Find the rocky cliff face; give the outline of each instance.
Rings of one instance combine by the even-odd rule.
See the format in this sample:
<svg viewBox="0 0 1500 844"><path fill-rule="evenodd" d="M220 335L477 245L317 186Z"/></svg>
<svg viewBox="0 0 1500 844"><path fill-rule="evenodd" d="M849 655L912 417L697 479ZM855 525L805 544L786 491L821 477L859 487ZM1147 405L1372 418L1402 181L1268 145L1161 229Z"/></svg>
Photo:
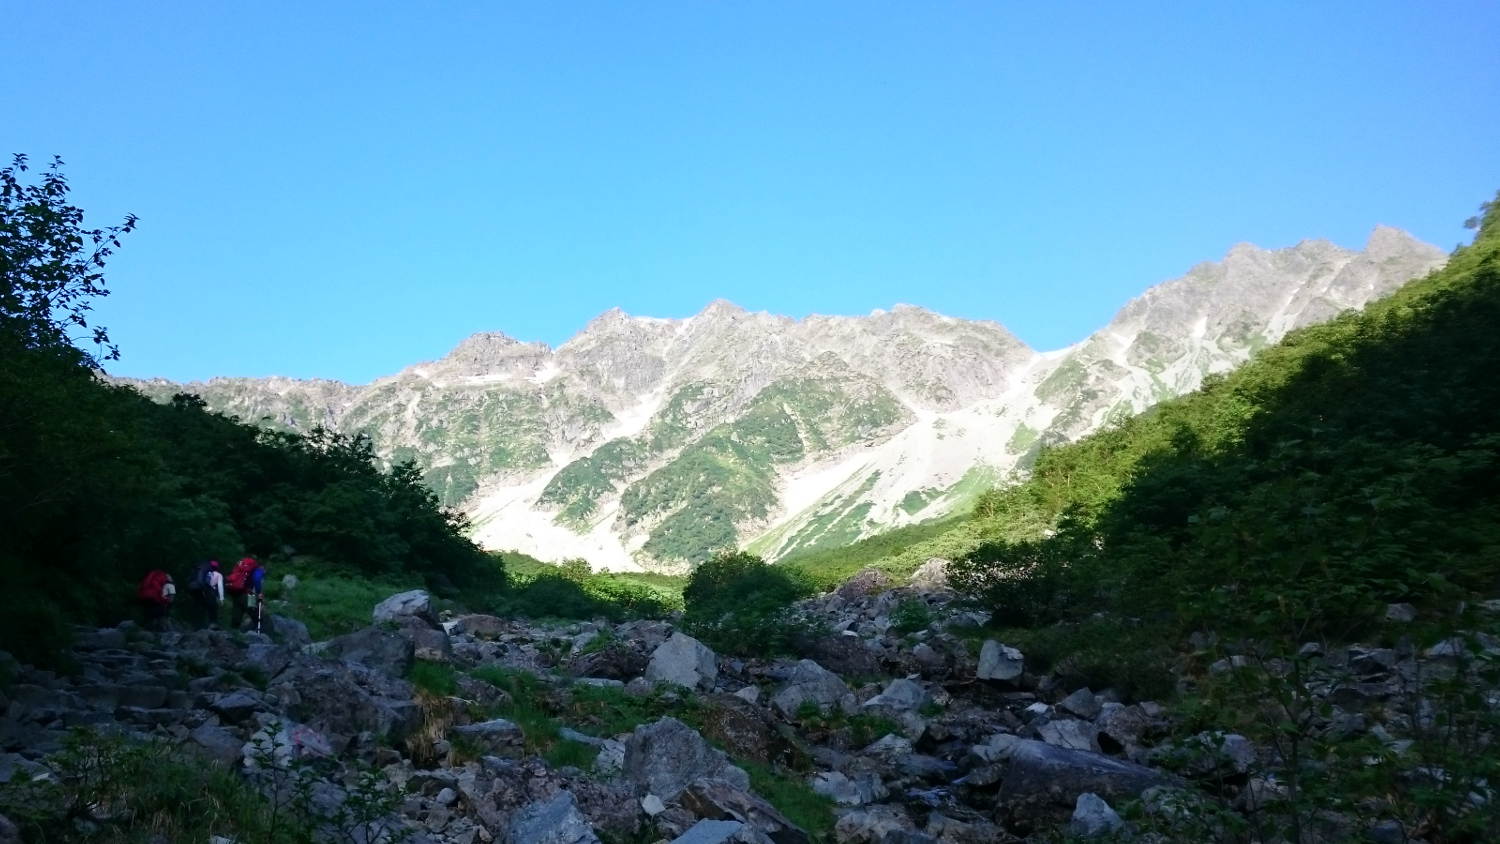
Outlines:
<svg viewBox="0 0 1500 844"><path fill-rule="evenodd" d="M996 322L952 319L909 305L863 317L786 317L748 312L722 300L686 320L663 320L607 312L557 349L496 334L475 334L439 361L419 364L365 386L284 379L213 379L205 383L129 382L160 398L184 389L199 393L214 409L273 426L368 432L383 457L418 460L444 500L471 513L481 543L553 559L580 556L607 568L672 567L701 560L714 549L735 545L773 556L844 541L949 512L1032 459L1048 443L1070 440L1198 386L1205 374L1230 370L1292 329L1356 308L1443 264L1444 252L1383 226L1360 253L1315 240L1277 251L1238 245L1221 262L1203 264L1133 300L1103 329L1075 347L1046 354L1032 350Z"/></svg>

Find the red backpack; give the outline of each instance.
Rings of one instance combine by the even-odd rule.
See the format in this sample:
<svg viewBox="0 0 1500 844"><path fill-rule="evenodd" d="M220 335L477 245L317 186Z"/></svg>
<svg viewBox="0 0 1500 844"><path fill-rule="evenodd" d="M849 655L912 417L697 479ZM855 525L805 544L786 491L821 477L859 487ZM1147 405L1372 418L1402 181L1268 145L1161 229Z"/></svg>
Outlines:
<svg viewBox="0 0 1500 844"><path fill-rule="evenodd" d="M243 594L248 591L252 583L253 572L259 567L253 558L245 558L240 561L226 579L226 587L230 593Z"/></svg>
<svg viewBox="0 0 1500 844"><path fill-rule="evenodd" d="M161 605L165 605L169 603L163 593L164 588L169 579L167 573L158 569L147 572L138 589L137 598L144 601L149 601Z"/></svg>

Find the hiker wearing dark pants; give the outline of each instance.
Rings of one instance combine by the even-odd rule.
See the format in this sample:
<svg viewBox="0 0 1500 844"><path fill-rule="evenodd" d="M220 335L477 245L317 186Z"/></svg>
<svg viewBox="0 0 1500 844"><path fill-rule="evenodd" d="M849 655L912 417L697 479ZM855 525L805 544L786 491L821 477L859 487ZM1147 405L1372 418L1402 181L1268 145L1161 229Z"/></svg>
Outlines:
<svg viewBox="0 0 1500 844"><path fill-rule="evenodd" d="M244 620L248 616L259 623L261 610L262 592L264 577L264 565L248 557L239 562L226 580L226 587L231 599L231 629L239 629ZM250 604L253 595L255 606L253 612Z"/></svg>
<svg viewBox="0 0 1500 844"><path fill-rule="evenodd" d="M217 628L219 624L219 615L220 607L224 601L224 579L217 560L212 560L199 566L195 572L189 590L199 610L199 629L210 627Z"/></svg>

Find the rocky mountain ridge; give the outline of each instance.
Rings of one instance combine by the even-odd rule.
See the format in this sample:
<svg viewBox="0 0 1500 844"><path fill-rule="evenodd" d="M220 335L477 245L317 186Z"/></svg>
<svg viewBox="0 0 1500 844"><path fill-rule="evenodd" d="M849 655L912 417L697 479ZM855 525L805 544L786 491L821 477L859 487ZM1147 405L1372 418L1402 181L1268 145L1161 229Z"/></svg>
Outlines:
<svg viewBox="0 0 1500 844"><path fill-rule="evenodd" d="M606 312L557 349L492 333L475 334L442 358L359 387L319 380L217 378L184 386L164 381L127 381L159 399L185 389L202 395L211 408L279 427L368 433L385 459L416 459L446 502L466 509L486 547L518 549L549 560L581 556L602 569L679 568L725 546L748 547L769 557L854 540L888 528L941 516L1029 462L1045 444L1067 441L1198 386L1205 374L1227 371L1294 329L1361 306L1444 264L1445 254L1397 230L1379 226L1359 253L1319 240L1271 251L1242 243L1218 263L1205 263L1133 300L1103 329L1071 348L1039 354L995 322L953 319L908 305L862 317L789 317L752 313L720 300L688 319L659 319Z"/></svg>

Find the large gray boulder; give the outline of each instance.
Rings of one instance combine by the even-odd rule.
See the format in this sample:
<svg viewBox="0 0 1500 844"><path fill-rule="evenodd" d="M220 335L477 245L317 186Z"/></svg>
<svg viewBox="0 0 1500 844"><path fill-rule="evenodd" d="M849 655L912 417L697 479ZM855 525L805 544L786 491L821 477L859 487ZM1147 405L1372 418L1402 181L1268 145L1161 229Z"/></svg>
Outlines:
<svg viewBox="0 0 1500 844"><path fill-rule="evenodd" d="M324 647L322 654L401 677L409 673L415 660L415 647L412 641L396 632L370 627L330 640Z"/></svg>
<svg viewBox="0 0 1500 844"><path fill-rule="evenodd" d="M927 693L918 683L906 678L898 678L887 685L881 693L865 702L864 708L883 708L899 711L917 710L931 700Z"/></svg>
<svg viewBox="0 0 1500 844"><path fill-rule="evenodd" d="M1123 820L1107 802L1090 792L1086 792L1078 796L1069 826L1069 832L1073 835L1088 838L1100 837L1114 832L1123 826Z"/></svg>
<svg viewBox="0 0 1500 844"><path fill-rule="evenodd" d="M786 718L795 719L802 708L808 704L814 705L819 711L826 712L836 706L851 710L855 705L855 700L849 688L839 677L813 661L804 659L797 664L786 684L771 700L772 707Z"/></svg>
<svg viewBox="0 0 1500 844"><path fill-rule="evenodd" d="M665 717L653 723L637 726L625 743L624 778L638 796L655 795L665 801L673 799L695 780L702 778L718 778L744 790L749 790L748 774L731 764L724 753L709 746L697 732L676 719Z"/></svg>
<svg viewBox="0 0 1500 844"><path fill-rule="evenodd" d="M550 799L530 804L515 814L512 818L507 831L507 844L598 844L599 839L578 807L575 797L571 791L561 790Z"/></svg>
<svg viewBox="0 0 1500 844"><path fill-rule="evenodd" d="M744 823L767 837L775 844L808 844L809 836L765 800L745 789L736 787L720 779L699 779L692 782L678 797L679 804L699 817L714 820L734 820Z"/></svg>
<svg viewBox="0 0 1500 844"><path fill-rule="evenodd" d="M768 839L746 824L735 820L701 819L676 838L672 839L671 844L768 844Z"/></svg>
<svg viewBox="0 0 1500 844"><path fill-rule="evenodd" d="M1038 741L1019 740L1010 754L1009 766L997 798L997 803L1012 825L1023 830L1035 829L1039 824L1069 820L1080 795L1088 792L1108 801L1132 800L1149 788L1170 783L1167 777L1153 769L1094 753L1060 747Z"/></svg>
<svg viewBox="0 0 1500 844"><path fill-rule="evenodd" d="M399 741L416 730L422 723L422 713L410 684L385 672L368 668L363 665L303 658L279 675L267 691L277 695L284 715L330 733L353 735L366 731L393 741Z"/></svg>
<svg viewBox="0 0 1500 844"><path fill-rule="evenodd" d="M501 756L512 755L524 744L524 738L521 728L516 724L505 719L496 718L485 722L454 727L451 733L487 754Z"/></svg>
<svg viewBox="0 0 1500 844"><path fill-rule="evenodd" d="M425 590L414 590L394 595L377 604L372 613L373 624L394 623L398 625L409 619L417 619L431 627L438 627L438 623L434 614L430 595Z"/></svg>
<svg viewBox="0 0 1500 844"><path fill-rule="evenodd" d="M1012 681L1021 676L1024 671L1024 655L1017 649L992 640L986 640L982 646L976 674L979 679L985 679L1005 681Z"/></svg>
<svg viewBox="0 0 1500 844"><path fill-rule="evenodd" d="M643 676L652 683L668 683L692 689L699 688L712 688L718 674L715 653L697 640L680 632L676 632L655 649Z"/></svg>

